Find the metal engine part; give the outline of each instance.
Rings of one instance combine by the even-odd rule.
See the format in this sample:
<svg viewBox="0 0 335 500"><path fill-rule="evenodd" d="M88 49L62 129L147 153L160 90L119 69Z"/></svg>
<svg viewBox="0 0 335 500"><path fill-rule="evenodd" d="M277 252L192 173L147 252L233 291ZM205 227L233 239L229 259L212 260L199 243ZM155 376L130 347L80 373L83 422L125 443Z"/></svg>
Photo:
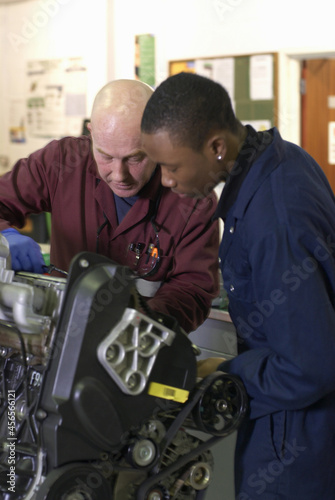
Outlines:
<svg viewBox="0 0 335 500"><path fill-rule="evenodd" d="M135 285L135 277L129 270L95 254L83 253L74 258L67 280L25 273L15 274L8 269L8 249L0 242L0 298L0 499L6 500L199 500L203 498L210 483L214 465L210 448L240 425L247 407L247 397L239 379L218 372L198 382L196 375L196 349L174 319L151 311L140 301Z"/></svg>
<svg viewBox="0 0 335 500"><path fill-rule="evenodd" d="M119 324L103 341L98 348L98 359L122 391L130 395L140 394L144 390L160 349L165 345L171 345L176 333L161 327L163 326L136 310L127 308L124 313Z"/></svg>

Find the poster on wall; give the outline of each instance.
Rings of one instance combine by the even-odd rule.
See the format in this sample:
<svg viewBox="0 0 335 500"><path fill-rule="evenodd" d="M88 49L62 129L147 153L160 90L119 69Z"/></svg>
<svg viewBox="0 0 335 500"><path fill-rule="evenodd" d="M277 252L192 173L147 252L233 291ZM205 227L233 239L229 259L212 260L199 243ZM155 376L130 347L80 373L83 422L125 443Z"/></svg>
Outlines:
<svg viewBox="0 0 335 500"><path fill-rule="evenodd" d="M195 73L195 61L191 60L193 61L176 61L170 62L170 69L169 73L170 75L174 75L180 73L180 72Z"/></svg>
<svg viewBox="0 0 335 500"><path fill-rule="evenodd" d="M69 135L80 135L82 128L82 122L86 115L87 71L80 57L59 59L28 61L27 66L27 94L26 103L27 133L31 136L57 138Z"/></svg>
<svg viewBox="0 0 335 500"><path fill-rule="evenodd" d="M145 34L141 35L135 35L135 78L153 87L155 86L155 39L154 35L150 34Z"/></svg>

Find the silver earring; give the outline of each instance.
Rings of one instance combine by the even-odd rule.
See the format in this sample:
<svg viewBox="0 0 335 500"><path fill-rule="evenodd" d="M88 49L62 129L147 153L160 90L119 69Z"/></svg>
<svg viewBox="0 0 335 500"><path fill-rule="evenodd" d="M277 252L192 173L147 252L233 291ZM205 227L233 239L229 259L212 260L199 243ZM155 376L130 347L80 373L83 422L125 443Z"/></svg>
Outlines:
<svg viewBox="0 0 335 500"><path fill-rule="evenodd" d="M220 155L218 155L217 158L218 161L221 161L222 160L222 156Z"/></svg>

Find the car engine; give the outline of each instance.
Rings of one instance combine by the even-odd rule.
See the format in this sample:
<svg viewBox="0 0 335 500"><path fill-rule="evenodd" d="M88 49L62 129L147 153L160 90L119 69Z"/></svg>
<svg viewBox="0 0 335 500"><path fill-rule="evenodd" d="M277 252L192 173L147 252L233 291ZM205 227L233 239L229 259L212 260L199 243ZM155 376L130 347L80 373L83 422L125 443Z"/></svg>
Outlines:
<svg viewBox="0 0 335 500"><path fill-rule="evenodd" d="M218 371L203 379L197 379L197 349L173 318L151 311L137 293L135 283L136 278L129 269L96 254L82 253L74 257L67 279L28 273L14 273L10 268L10 255L6 240L0 234L0 499L7 500L190 500L204 498L212 477L214 465L210 448L238 428L247 410L247 398L242 382L236 377Z"/></svg>

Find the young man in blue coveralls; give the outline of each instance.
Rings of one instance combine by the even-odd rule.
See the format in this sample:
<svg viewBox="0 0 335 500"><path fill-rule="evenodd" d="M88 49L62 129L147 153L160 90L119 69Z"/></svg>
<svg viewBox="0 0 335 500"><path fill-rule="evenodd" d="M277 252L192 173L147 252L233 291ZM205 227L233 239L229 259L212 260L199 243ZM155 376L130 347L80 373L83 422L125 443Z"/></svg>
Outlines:
<svg viewBox="0 0 335 500"><path fill-rule="evenodd" d="M182 73L169 78L160 85L149 100L142 119L142 140L144 149L151 159L161 165L163 185L180 195L198 198L207 195L220 181L226 181L215 216L224 220L224 232L219 253L224 284L229 298L229 311L237 331L239 354L229 362L214 357L199 364L199 375L203 376L216 369L238 375L244 383L249 396L250 412L238 433L235 461L236 499L241 500L335 500L335 201L333 193L321 168L303 149L282 139L277 128L258 133L250 126L243 126L235 117L228 94L220 85L206 78L193 74Z"/></svg>

